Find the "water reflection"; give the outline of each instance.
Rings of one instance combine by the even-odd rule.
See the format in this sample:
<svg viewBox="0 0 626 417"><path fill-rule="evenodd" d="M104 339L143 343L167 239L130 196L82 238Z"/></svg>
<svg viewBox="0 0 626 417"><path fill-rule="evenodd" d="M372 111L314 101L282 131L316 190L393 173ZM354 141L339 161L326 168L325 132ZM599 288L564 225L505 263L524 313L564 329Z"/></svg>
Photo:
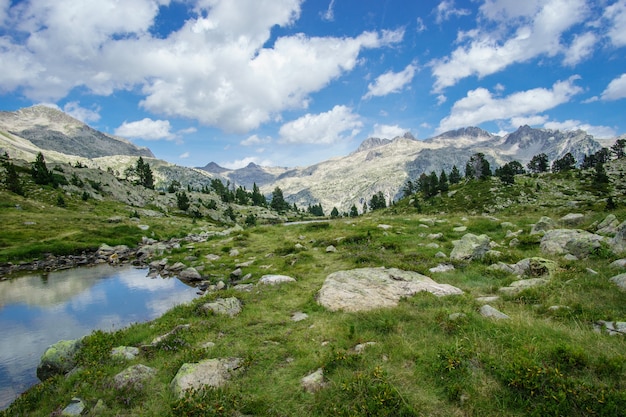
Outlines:
<svg viewBox="0 0 626 417"><path fill-rule="evenodd" d="M142 322L158 317L174 306L191 300L196 296L195 289L187 286L176 279L146 278L146 270L135 269L129 266L116 268L104 264L96 267L80 268L52 273L47 276L28 276L9 281L0 282L0 330L3 336L0 340L0 409L6 408L15 397L38 381L35 373L40 357L48 346L60 340L78 338L96 329L115 330L136 322Z"/></svg>

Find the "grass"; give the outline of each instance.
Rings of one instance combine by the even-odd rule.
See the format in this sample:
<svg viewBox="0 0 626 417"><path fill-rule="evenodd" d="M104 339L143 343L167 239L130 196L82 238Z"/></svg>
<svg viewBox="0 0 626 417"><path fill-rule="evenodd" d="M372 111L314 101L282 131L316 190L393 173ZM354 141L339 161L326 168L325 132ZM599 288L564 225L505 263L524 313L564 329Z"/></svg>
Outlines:
<svg viewBox="0 0 626 417"><path fill-rule="evenodd" d="M106 406L96 415L197 416L225 415L460 416L624 415L626 404L626 339L595 332L592 324L599 320L626 321L626 293L618 291L608 278L619 273L608 266L618 255L606 251L577 262L541 254L537 238L529 235L530 225L546 214L556 220L565 213L561 207L546 206L537 212L512 206L486 217L477 203L469 212L453 208L466 202L460 189L452 198L433 203L431 212L418 213L404 201L389 209L353 219L339 219L317 224L257 226L227 237L216 237L166 254L170 263L180 261L192 266L204 266L214 281L226 280L239 263L251 261L243 270L254 284L263 274L284 274L296 278L297 282L274 287L255 287L251 292L221 291L174 308L160 318L111 333L95 332L87 338L79 357L80 371L68 378L57 377L31 389L2 414L26 416L55 415L76 395L92 409L100 399ZM316 294L328 274L343 269L382 266L413 270L462 289L465 295L439 298L425 292L401 301L397 307L360 313L330 312L316 303ZM432 275L428 269L448 261L434 256L439 250L449 255L454 242L465 233L486 234L499 245L500 260L511 264L526 257L540 256L557 261L558 267L547 286L499 298L492 305L512 318L501 322L481 317L476 297L494 294L517 278L509 274L488 269L491 261L453 262L455 270ZM102 220L114 215L117 205L105 201L82 213L49 207L34 218L38 224L56 223L55 233L88 245L137 239L131 219L112 226ZM246 367L223 388L189 392L183 399L175 399L168 386L182 363L222 357L241 357ZM113 375L138 362L157 369L156 378L141 390L119 392L112 388ZM181 324L191 325L128 363L110 358L112 346L143 346ZM238 297L244 304L242 313L231 319L204 313L200 306L219 297ZM162 236L203 227L181 216L145 219ZM18 214L9 214L6 223L14 239L23 236L32 248L42 232L23 228ZM327 385L315 394L301 389L300 379L322 367ZM523 231L518 246L510 247L503 222L510 222ZM535 190L535 181L542 180L542 189L551 186L545 178L525 177L516 192ZM587 212L583 229L604 218L607 213ZM18 251L19 246L3 236L2 256ZM24 212L38 214L37 204L20 200ZM94 224L91 238L77 226L87 214L85 224ZM295 311L310 316L300 323L290 320ZM9 200L2 208L3 217L13 209L16 200ZM353 350L357 344L372 342L358 355ZM613 212L621 220L626 219L626 209ZM207 261L205 254L220 255L217 261ZM499 198L485 191L479 199ZM426 228L421 220L426 217L435 220ZM86 207L69 198L68 206ZM455 226L467 226L466 232L454 232ZM452 204L444 215L440 204ZM336 246L337 252L325 252L328 245ZM201 347L208 341L215 343L212 348ZM185 260L191 253L197 260Z"/></svg>

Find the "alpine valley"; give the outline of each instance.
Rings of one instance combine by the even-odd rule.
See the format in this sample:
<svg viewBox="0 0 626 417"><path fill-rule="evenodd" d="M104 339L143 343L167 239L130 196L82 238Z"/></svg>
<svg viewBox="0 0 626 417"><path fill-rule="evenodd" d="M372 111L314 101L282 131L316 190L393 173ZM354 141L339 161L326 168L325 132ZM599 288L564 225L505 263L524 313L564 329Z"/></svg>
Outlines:
<svg viewBox="0 0 626 417"><path fill-rule="evenodd" d="M409 133L392 139L382 138L368 138L351 154L321 162L307 167L264 167L251 163L242 169L228 170L213 162L198 168L183 167L155 158L150 149L137 147L127 140L100 132L58 110L43 106L36 106L12 112L0 112L0 152L9 154L13 158L32 162L40 151L48 161L78 164L120 174L133 165L139 156L146 159L154 171L156 189L166 189L173 181L198 189L209 184L214 179L219 179L233 187L242 186L249 190L256 184L264 195L270 197L276 186L282 190L286 201L301 208L320 203L327 215L333 207L345 213L354 205L360 208L375 194L382 192L388 203L398 199L407 180L415 180L423 173L450 171L455 164L461 172L473 154L482 152L493 169L515 159L525 166L536 154L545 153L552 162L570 152L579 164L584 157L612 144L617 138L599 140L581 130L563 132L558 130L536 129L526 126L504 136L495 135L476 127L469 127L447 132L424 140L418 140Z"/></svg>

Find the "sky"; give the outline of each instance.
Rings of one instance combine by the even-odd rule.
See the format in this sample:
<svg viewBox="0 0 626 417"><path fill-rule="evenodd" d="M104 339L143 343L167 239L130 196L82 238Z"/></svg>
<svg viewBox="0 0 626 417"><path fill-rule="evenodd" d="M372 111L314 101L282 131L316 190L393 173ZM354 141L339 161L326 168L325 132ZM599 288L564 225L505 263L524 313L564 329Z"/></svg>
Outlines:
<svg viewBox="0 0 626 417"><path fill-rule="evenodd" d="M56 107L99 130L150 148L156 157L182 166L199 167L213 161L227 168L242 168L251 162L267 166L306 166L352 152L368 137L392 138L409 132L419 140L466 126L477 126L496 134L507 134L526 124L532 127L565 130L582 129L601 139L626 134L626 0L137 0L0 0L0 110L11 111L38 104Z"/></svg>

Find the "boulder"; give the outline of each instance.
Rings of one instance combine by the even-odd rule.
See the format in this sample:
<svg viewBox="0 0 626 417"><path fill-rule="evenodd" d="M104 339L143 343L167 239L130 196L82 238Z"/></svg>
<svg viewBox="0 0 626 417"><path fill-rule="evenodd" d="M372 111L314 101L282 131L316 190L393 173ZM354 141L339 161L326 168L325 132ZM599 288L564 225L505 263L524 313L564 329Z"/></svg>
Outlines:
<svg viewBox="0 0 626 417"><path fill-rule="evenodd" d="M111 357L116 359L129 360L135 359L139 353L139 349L137 347L119 346L120 347L113 348L111 352Z"/></svg>
<svg viewBox="0 0 626 417"><path fill-rule="evenodd" d="M83 401L79 397L74 397L66 407L62 410L61 415L63 417L78 416L82 415L86 407Z"/></svg>
<svg viewBox="0 0 626 417"><path fill-rule="evenodd" d="M497 319L509 319L509 316L501 312L488 304L484 304L480 309L480 314L484 317L492 318Z"/></svg>
<svg viewBox="0 0 626 417"><path fill-rule="evenodd" d="M454 270L455 270L454 266L450 264L440 264L436 267L431 268L428 270L432 273L444 272L448 272Z"/></svg>
<svg viewBox="0 0 626 417"><path fill-rule="evenodd" d="M196 363L186 363L181 366L170 384L172 390L178 398L182 398L187 390L197 390L206 387L218 388L224 386L230 379L233 373L242 368L243 362L242 358L216 358L214 359L209 359Z"/></svg>
<svg viewBox="0 0 626 417"><path fill-rule="evenodd" d="M597 227L597 233L603 235L609 235L614 236L617 232L617 228L620 224L619 221L614 214L609 214Z"/></svg>
<svg viewBox="0 0 626 417"><path fill-rule="evenodd" d="M526 289L547 284L548 280L540 278L530 278L532 279L527 279L515 281L511 283L508 287L503 287L498 290L503 293L513 295L511 294L516 294Z"/></svg>
<svg viewBox="0 0 626 417"><path fill-rule="evenodd" d="M609 245L611 246L612 250L618 253L626 252L626 221L620 224L616 229L616 233L613 239L609 241Z"/></svg>
<svg viewBox="0 0 626 417"><path fill-rule="evenodd" d="M275 285L292 282L296 282L297 281L293 278L289 276L283 275L263 275L259 281L258 282L259 285Z"/></svg>
<svg viewBox="0 0 626 417"><path fill-rule="evenodd" d="M454 247L450 255L450 260L466 260L481 259L490 248L490 238L484 234L479 236L469 233L468 233L459 240L453 242Z"/></svg>
<svg viewBox="0 0 626 417"><path fill-rule="evenodd" d="M114 387L118 390L129 389L136 390L140 390L144 388L144 383L153 378L157 371L154 369L142 364L138 364L127 368L114 376Z"/></svg>
<svg viewBox="0 0 626 417"><path fill-rule="evenodd" d="M551 218L544 216L542 217L541 217L539 221L532 226L530 234L532 235L535 234L542 234L547 231L556 228L556 224Z"/></svg>
<svg viewBox="0 0 626 417"><path fill-rule="evenodd" d="M515 274L522 276L527 276L535 278L546 277L550 277L559 265L554 261L538 257L533 257L531 258L526 258L510 266Z"/></svg>
<svg viewBox="0 0 626 417"><path fill-rule="evenodd" d="M579 258L585 258L601 247L601 242L606 239L602 236L581 230L567 229L555 229L547 231L541 240L540 245L541 250L545 253L559 255L571 254Z"/></svg>
<svg viewBox="0 0 626 417"><path fill-rule="evenodd" d="M616 268L626 268L626 259L618 259L610 264L611 267Z"/></svg>
<svg viewBox="0 0 626 417"><path fill-rule="evenodd" d="M584 215L579 213L570 213L560 218L559 221L562 225L570 227L575 227L581 225L584 221Z"/></svg>
<svg viewBox="0 0 626 417"><path fill-rule="evenodd" d="M178 278L182 281L189 282L194 281L198 281L202 280L202 278L200 274L195 268L191 267L190 267L183 270L178 274Z"/></svg>
<svg viewBox="0 0 626 417"><path fill-rule="evenodd" d="M622 291L626 291L626 273L625 273L614 276L610 280L610 281L616 284Z"/></svg>
<svg viewBox="0 0 626 417"><path fill-rule="evenodd" d="M234 297L228 298L221 298L217 299L213 302L204 304L201 309L207 312L212 312L215 314L223 315L227 315L233 317L239 314L242 310L242 304L240 300Z"/></svg>
<svg viewBox="0 0 626 417"><path fill-rule="evenodd" d="M323 370L324 369L320 368L319 369L302 378L301 383L302 388L307 392L314 393L320 390L325 386Z"/></svg>
<svg viewBox="0 0 626 417"><path fill-rule="evenodd" d="M300 312L296 312L291 316L291 320L295 322L297 322L305 320L309 317L306 313Z"/></svg>
<svg viewBox="0 0 626 417"><path fill-rule="evenodd" d="M53 376L66 374L72 370L76 365L75 356L82 345L82 339L75 340L62 340L48 347L42 356L36 372L39 379L43 381Z"/></svg>
<svg viewBox="0 0 626 417"><path fill-rule="evenodd" d="M333 253L337 252L337 250L335 246L331 245L329 245L328 247L327 245L326 252L329 253Z"/></svg>
<svg viewBox="0 0 626 417"><path fill-rule="evenodd" d="M389 269L383 268L364 268L335 272L327 276L323 285L316 296L319 304L332 311L361 311L396 306L401 298L411 296L422 291L426 291L438 296L454 295L464 293L459 289L447 284L440 284L428 277L412 271L405 271L394 268Z"/></svg>

